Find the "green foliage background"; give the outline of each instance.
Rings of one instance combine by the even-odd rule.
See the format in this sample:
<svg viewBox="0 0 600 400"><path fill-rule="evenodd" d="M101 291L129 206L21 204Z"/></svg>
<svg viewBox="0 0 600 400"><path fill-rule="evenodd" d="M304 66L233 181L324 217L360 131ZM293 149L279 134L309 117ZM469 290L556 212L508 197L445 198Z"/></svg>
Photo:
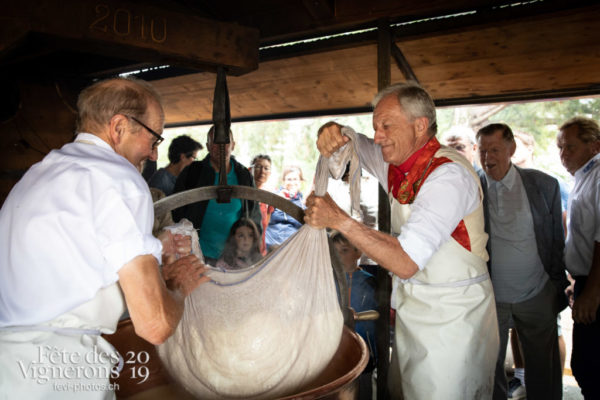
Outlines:
<svg viewBox="0 0 600 400"><path fill-rule="evenodd" d="M305 181L302 189L305 194L310 188L318 156L318 152L315 145L318 128L327 121L334 120L342 124L352 126L356 131L364 133L372 137L373 133L371 117L371 113L347 116L332 116L286 120L236 123L231 125L236 145L233 153L238 160L248 166L255 155L262 153L270 155L273 161L273 172L270 183L274 187L279 186L279 173L285 165L299 165L303 170ZM571 178L560 163L555 141L559 126L573 116L580 115L598 120L600 113L600 98L575 99L506 104L502 109L485 119L482 123L505 122L514 130L532 133L536 140L535 159L536 167L554 173L567 179ZM455 123L467 123L482 114L489 106L442 108L438 109L438 121L439 133L448 129ZM188 134L204 145L209 126L189 126L191 127L166 129L164 135L166 139L159 149L158 167L168 165L167 150L171 140L178 135ZM206 155L206 150L201 150L198 156L199 160Z"/></svg>

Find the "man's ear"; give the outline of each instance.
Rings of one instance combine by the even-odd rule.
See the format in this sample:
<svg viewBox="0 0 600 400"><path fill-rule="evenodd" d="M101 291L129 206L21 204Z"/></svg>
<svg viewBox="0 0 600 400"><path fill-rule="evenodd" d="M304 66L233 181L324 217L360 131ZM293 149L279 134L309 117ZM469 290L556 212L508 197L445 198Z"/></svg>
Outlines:
<svg viewBox="0 0 600 400"><path fill-rule="evenodd" d="M513 140L510 144L510 154L511 158L515 153L516 151L516 142L514 141Z"/></svg>
<svg viewBox="0 0 600 400"><path fill-rule="evenodd" d="M421 135L426 134L429 127L429 119L426 117L420 117L415 119L415 125L417 133L421 136Z"/></svg>
<svg viewBox="0 0 600 400"><path fill-rule="evenodd" d="M116 114L110 119L109 126L109 136L111 141L115 144L119 144L122 140L127 131L128 127L128 121L126 116L120 114Z"/></svg>
<svg viewBox="0 0 600 400"><path fill-rule="evenodd" d="M596 140L591 143L591 147L594 155L600 153L600 140Z"/></svg>

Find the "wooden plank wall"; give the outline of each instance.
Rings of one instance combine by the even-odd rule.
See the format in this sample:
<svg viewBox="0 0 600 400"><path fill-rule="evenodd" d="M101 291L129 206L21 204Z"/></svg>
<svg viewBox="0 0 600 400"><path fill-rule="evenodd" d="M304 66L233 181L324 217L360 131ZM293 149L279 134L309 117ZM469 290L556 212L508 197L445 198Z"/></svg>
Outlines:
<svg viewBox="0 0 600 400"><path fill-rule="evenodd" d="M368 105L372 96L376 91L376 49L373 45L350 49L261 63L258 70L239 77L228 77L232 118L259 115L270 115L280 113L300 112L310 110L343 108ZM152 82L162 94L165 105L167 123L176 123L211 119L213 92L217 75L209 73L200 73L161 80Z"/></svg>
<svg viewBox="0 0 600 400"><path fill-rule="evenodd" d="M0 124L0 205L2 204L11 189L30 166L39 161L52 149L60 148L64 144L72 140L75 130L76 117L74 107L67 98L71 98L70 94L65 93L64 89L52 83L37 83L33 84L22 84L20 87L21 105L16 115Z"/></svg>
<svg viewBox="0 0 600 400"><path fill-rule="evenodd" d="M416 74L436 99L447 99L521 92L583 87L600 84L600 75L597 69L592 67L600 62L600 23L600 7L595 7L583 12L572 11L558 14L551 18L540 17L504 24L492 24L486 27L421 39L403 40L397 43L404 53ZM399 73L394 73L393 80L403 79Z"/></svg>
<svg viewBox="0 0 600 400"><path fill-rule="evenodd" d="M502 94L596 87L600 94L600 75L597 68L600 63L600 23L600 5L584 9L471 28L461 32L456 31L422 37L405 38L396 42L408 60L421 83L439 100L474 98ZM258 70L242 76L228 78L232 118L238 118L367 106L376 92L376 44L261 63ZM201 73L166 79L154 82L165 99L167 123L180 123L211 120L215 74ZM404 81L404 77L397 68L392 68L392 82Z"/></svg>

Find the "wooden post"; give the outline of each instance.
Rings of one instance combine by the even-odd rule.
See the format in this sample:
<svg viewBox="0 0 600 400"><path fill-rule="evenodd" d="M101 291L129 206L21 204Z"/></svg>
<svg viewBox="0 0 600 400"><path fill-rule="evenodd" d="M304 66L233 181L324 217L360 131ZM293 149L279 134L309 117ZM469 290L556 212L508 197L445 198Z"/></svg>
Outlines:
<svg viewBox="0 0 600 400"><path fill-rule="evenodd" d="M377 335L377 350L378 354L377 369L377 396L378 400L389 399L387 384L390 354L389 350L390 344L390 314L391 280L387 270L378 267L376 279L378 291L377 292L378 310L380 315L376 325ZM380 90L388 86L391 82L391 47L392 43L389 22L385 19L381 19L378 24L378 44L377 59L378 89ZM388 233L391 231L390 216L390 206L387 194L380 185L379 190L379 199L378 226L380 231Z"/></svg>

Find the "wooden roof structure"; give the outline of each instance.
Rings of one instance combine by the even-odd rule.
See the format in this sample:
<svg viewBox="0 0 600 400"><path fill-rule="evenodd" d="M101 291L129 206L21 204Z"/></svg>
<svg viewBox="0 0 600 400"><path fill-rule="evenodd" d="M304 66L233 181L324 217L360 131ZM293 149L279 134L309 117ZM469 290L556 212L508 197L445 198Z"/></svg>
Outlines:
<svg viewBox="0 0 600 400"><path fill-rule="evenodd" d="M596 94L600 94L600 76L596 67L600 61L600 23L600 5L585 5L539 2L490 7L476 4L472 9L462 2L445 2L449 9L434 8L443 2L431 2L432 9L422 2L414 2L413 7L419 4L425 9L393 9L393 18L379 15L358 27L356 32L288 46L269 47L270 41L261 37L260 62L257 70L228 79L231 102L231 115L234 120L265 119L369 111L372 98L378 87L378 54L379 26L388 29L392 39L390 81L395 82L413 78L426 88L440 106L537 99ZM215 78L210 72L160 78L154 82L166 100L167 123L177 125L210 120L212 94ZM318 34L336 34L330 31Z"/></svg>
<svg viewBox="0 0 600 400"><path fill-rule="evenodd" d="M438 106L600 95L600 23L600 3L596 0L348 0L128 0L24 0L3 4L0 26L0 202L26 170L51 150L72 139L75 123L75 105L78 92L94 80L134 71L139 78L152 81L163 95L167 126L210 123L217 67L226 68L232 121L262 120L368 112L375 92L389 83L413 79L429 90Z"/></svg>
<svg viewBox="0 0 600 400"><path fill-rule="evenodd" d="M390 38L388 79L393 82L414 78L431 93L439 106L600 94L600 76L596 68L600 63L600 5L593 1L536 0L519 2L503 0L407 0L403 1L375 0L367 2L359 0L224 0L217 2L202 0L152 1L127 3L109 0L99 3L71 0L38 0L34 8L26 1L9 6L0 29L0 69L10 75L48 77L70 87L77 88L96 78L133 70L141 77L152 81L164 97L168 125L174 126L205 122L211 119L216 65L227 67L232 119L239 121L368 111L381 74L381 34Z"/></svg>

